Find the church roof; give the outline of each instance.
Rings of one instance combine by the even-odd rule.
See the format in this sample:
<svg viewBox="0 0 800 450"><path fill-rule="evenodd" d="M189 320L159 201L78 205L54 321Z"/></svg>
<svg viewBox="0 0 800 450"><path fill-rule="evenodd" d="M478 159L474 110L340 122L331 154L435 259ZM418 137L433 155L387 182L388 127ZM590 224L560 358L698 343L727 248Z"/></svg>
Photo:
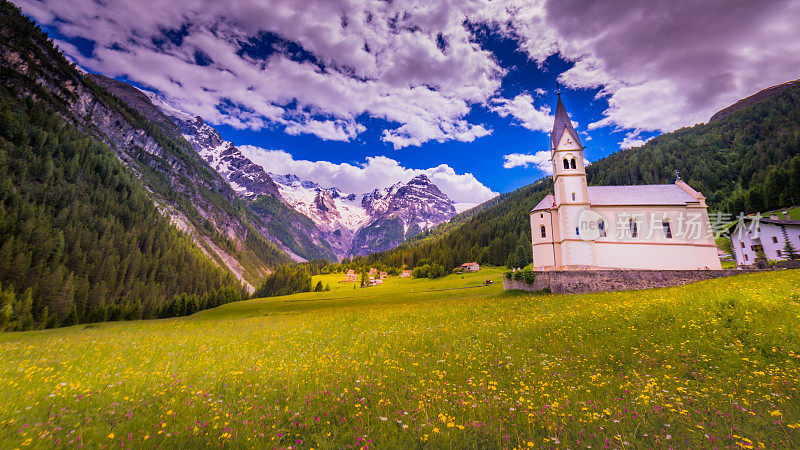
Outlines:
<svg viewBox="0 0 800 450"><path fill-rule="evenodd" d="M760 220L761 223L766 223L778 225L800 225L800 220L782 219L778 219L766 218L762 217Z"/></svg>
<svg viewBox="0 0 800 450"><path fill-rule="evenodd" d="M549 194L543 198L533 209L532 211L543 210L549 209L553 207L555 198L552 194Z"/></svg>
<svg viewBox="0 0 800 450"><path fill-rule="evenodd" d="M568 115L559 95L556 110L553 128L551 134L551 148L555 149L563 136L564 130L568 130L575 139L578 145L581 145L578 134L575 129Z"/></svg>
<svg viewBox="0 0 800 450"><path fill-rule="evenodd" d="M675 184L666 184L662 185L641 185L619 186L588 186L589 201L591 205L606 206L632 206L655 205L685 205L689 203L698 203L698 199L692 196L679 186Z"/></svg>

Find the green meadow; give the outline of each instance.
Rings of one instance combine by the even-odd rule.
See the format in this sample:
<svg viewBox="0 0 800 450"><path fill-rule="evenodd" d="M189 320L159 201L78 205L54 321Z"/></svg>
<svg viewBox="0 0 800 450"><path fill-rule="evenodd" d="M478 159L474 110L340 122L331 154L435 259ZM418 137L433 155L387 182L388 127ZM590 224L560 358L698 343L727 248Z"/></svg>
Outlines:
<svg viewBox="0 0 800 450"><path fill-rule="evenodd" d="M233 448L285 448L640 447L800 447L800 270L784 270L703 282L677 288L578 295L551 295L501 291L502 270L490 269L473 274L449 276L439 280L390 278L384 285L361 289L339 282L344 275L317 276L333 290L239 302L178 319L108 323L51 330L0 334L0 448L78 447L187 448L206 446ZM488 277L494 285L481 286Z"/></svg>

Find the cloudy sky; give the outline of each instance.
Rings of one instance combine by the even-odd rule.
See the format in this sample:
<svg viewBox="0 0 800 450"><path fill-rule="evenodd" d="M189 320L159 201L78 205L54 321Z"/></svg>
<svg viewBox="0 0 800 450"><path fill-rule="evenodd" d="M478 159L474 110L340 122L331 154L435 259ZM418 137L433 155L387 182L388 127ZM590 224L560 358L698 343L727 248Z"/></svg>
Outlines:
<svg viewBox="0 0 800 450"><path fill-rule="evenodd" d="M234 0L223 2L192 0L12 0L54 37L61 49L85 70L110 76L156 92L173 106L203 117L270 171L316 174L319 180L349 184L347 190L369 190L421 172L429 173L456 202L478 202L543 177L557 81L562 85L562 96L587 148L585 158L592 161L666 131L703 122L717 110L763 88L800 77L800 1L602 1L454 0L450 2L361 0Z"/></svg>

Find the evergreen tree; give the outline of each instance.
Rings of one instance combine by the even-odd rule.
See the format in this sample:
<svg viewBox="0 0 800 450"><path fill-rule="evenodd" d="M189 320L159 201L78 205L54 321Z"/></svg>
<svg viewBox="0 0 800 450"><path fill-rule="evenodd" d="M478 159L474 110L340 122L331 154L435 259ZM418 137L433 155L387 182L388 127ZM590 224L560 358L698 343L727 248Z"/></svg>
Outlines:
<svg viewBox="0 0 800 450"><path fill-rule="evenodd" d="M785 225L781 225L781 230L785 243L783 248L783 252L787 257L787 258L791 260L795 260L800 259L800 255L794 247L791 242L789 238L787 230Z"/></svg>

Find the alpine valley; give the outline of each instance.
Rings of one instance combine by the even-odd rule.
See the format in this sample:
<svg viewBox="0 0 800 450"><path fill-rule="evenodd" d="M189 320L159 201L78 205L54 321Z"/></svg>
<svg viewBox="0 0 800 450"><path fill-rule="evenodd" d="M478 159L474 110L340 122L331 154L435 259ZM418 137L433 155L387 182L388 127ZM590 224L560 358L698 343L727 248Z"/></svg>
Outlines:
<svg viewBox="0 0 800 450"><path fill-rule="evenodd" d="M313 180L303 180L292 174L275 174L253 162L232 142L224 140L218 131L201 118L177 109L164 102L153 92L142 91L126 83L95 74L88 74L87 77L154 122L167 129L175 128L205 163L225 180L235 194L264 224L259 231L283 250L295 261L318 259L339 260L343 258L368 254L393 248L407 239L450 219L457 213L453 203L424 173L406 182L400 182L388 187L361 194L347 193L334 186L321 186Z"/></svg>
<svg viewBox="0 0 800 450"><path fill-rule="evenodd" d="M218 132L201 118L173 108L151 92L145 92L150 102L175 124L194 150L218 173L226 179L234 191L242 198L252 203L255 211L267 221L271 220L264 204L270 202L269 198L282 202L293 209L289 214L296 217L292 222L321 249L317 255L307 250L296 252L291 241L275 240L296 260L314 257L337 259L368 254L393 248L407 239L450 219L457 213L453 203L424 173L406 182L399 182L391 186L364 194L346 193L334 186L321 186L313 180L303 180L293 174L278 174L269 172L249 159L231 142L224 140ZM114 93L134 87L97 75L89 75L96 80L104 79L107 88ZM306 218L311 219L313 226L308 222Z"/></svg>

